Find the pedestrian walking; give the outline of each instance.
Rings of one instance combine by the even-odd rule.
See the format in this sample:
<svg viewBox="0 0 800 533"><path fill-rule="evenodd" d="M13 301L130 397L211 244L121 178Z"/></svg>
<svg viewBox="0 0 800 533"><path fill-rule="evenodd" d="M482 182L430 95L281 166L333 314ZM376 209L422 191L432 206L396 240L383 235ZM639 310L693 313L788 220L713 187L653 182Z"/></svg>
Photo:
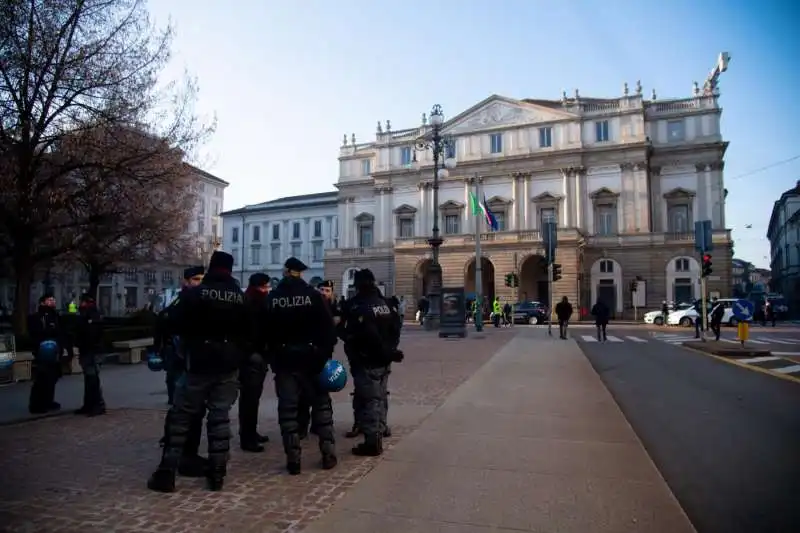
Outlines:
<svg viewBox="0 0 800 533"><path fill-rule="evenodd" d="M595 318L595 322L597 331L597 335L598 341L605 342L607 339L607 327L609 322L610 310L606 304L599 298L598 299L592 308L591 313Z"/></svg>
<svg viewBox="0 0 800 533"><path fill-rule="evenodd" d="M573 308L566 296L564 296L560 302L555 307L555 311L559 325L559 332L560 338L566 340L567 338L567 333L568 323L573 313Z"/></svg>

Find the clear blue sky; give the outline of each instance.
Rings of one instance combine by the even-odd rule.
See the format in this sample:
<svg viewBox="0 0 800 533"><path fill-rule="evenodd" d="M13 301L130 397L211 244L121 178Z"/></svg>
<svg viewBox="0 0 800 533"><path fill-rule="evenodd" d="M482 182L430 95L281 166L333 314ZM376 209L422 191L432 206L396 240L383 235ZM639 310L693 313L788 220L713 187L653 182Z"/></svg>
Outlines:
<svg viewBox="0 0 800 533"><path fill-rule="evenodd" d="M450 117L494 93L517 98L559 98L562 88L589 96L620 96L623 82L641 80L647 96L654 87L660 97L689 97L692 81L702 82L722 50L732 54L731 65L721 80L724 137L731 142L726 156L727 222L733 229L737 256L768 267L765 233L773 202L800 178L800 158L756 173L751 172L800 155L800 39L796 25L800 18L800 2L726 0L628 1L451 0L405 1L330 0L290 1L149 0L152 15L161 23L171 16L178 29L174 61L167 75L176 76L185 68L197 77L201 86L199 111L218 116L218 131L205 149L204 167L232 184L225 195L228 209L281 196L329 190L337 179L338 149L344 132L365 141L373 137L376 121L390 119L396 129L418 125L420 114L439 102Z"/></svg>

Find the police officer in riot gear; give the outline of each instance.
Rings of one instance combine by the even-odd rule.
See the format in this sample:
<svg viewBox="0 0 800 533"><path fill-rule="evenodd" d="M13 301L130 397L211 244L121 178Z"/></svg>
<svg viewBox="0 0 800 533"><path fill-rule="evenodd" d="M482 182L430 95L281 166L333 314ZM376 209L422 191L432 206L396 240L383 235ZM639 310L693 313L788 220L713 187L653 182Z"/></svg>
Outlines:
<svg viewBox="0 0 800 533"><path fill-rule="evenodd" d="M169 424L167 443L159 466L148 482L149 489L164 492L172 492L175 488L175 473L193 420L207 409L207 431L209 455L206 475L209 489L221 490L226 472L231 434L229 412L238 395L238 371L245 353L251 349L254 336L254 323L239 286L232 277L233 257L225 252L216 251L212 254L208 271L201 284L184 292L174 308L171 319L185 349L186 372L176 396Z"/></svg>
<svg viewBox="0 0 800 533"><path fill-rule="evenodd" d="M259 335L250 353L246 354L239 373L240 389L240 394L238 403L240 446L243 451L257 453L264 452L263 443L268 442L269 438L257 432L259 404L263 391L268 365L264 348L264 337ZM251 313L259 327L257 334L267 328L266 315L266 297L269 290L270 279L266 274L256 273L250 276L248 287L245 292L245 301L249 308Z"/></svg>
<svg viewBox="0 0 800 533"><path fill-rule="evenodd" d="M182 344L174 329L174 323L172 315L184 292L189 289L198 285L202 282L205 270L204 266L196 266L185 269L183 275L183 288L180 294L164 309L158 314L154 336L154 349L159 353L165 362L166 378L169 405L173 405L175 393L181 390L175 386L186 370ZM193 421L186 439L178 471L180 475L188 477L204 477L207 470L207 459L199 455L205 409ZM165 416L164 435L160 442L161 446L166 446L170 422L173 411L172 407Z"/></svg>
<svg viewBox="0 0 800 533"><path fill-rule="evenodd" d="M284 265L284 278L270 293L267 298L269 321L267 344L275 377L275 385L278 398L278 415L284 449L287 459L287 469L293 476L301 473L301 458L299 408L303 395L307 395L311 408L311 420L313 429L319 439L319 446L322 456L323 469L333 469L337 463L334 442L331 397L318 381L318 377L329 358L336 341L332 317L319 292L301 279L301 273L308 268L298 259L291 256Z"/></svg>
<svg viewBox="0 0 800 533"><path fill-rule="evenodd" d="M383 453L383 440L386 423L387 387L391 363L403 361L403 353L397 349L399 343L401 318L396 308L390 306L375 284L375 278L371 270L365 269L355 273L354 282L357 294L347 302L343 312L341 334L345 343L345 349L350 365L355 388L354 405L357 410L354 414L358 427L364 435L364 442L353 448L353 454L363 456L377 456Z"/></svg>

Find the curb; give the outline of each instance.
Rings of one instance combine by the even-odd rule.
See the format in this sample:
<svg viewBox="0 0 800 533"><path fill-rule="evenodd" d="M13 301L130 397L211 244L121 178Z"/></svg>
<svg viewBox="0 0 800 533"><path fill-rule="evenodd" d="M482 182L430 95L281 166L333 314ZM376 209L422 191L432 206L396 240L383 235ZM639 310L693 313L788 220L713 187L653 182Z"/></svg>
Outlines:
<svg viewBox="0 0 800 533"><path fill-rule="evenodd" d="M772 371L768 369L741 362L734 357L721 355L717 355L708 351L698 349L695 344L689 343L683 343L682 347L698 354L712 358L721 362L735 366L758 373L791 382L796 384L800 384L800 378L793 376ZM771 352L767 350L758 352L754 351L751 353L757 353L768 356ZM739 355L746 355L746 352L739 352Z"/></svg>

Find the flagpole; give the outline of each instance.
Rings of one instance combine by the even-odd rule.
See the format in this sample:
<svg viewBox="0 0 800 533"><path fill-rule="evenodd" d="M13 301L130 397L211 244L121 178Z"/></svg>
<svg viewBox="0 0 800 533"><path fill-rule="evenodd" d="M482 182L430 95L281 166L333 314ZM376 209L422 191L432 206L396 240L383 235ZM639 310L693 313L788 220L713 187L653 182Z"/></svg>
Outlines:
<svg viewBox="0 0 800 533"><path fill-rule="evenodd" d="M473 213L475 220L475 318L474 316L476 331L481 332L483 328L483 313L482 276L481 228L479 213ZM481 194L481 179L476 172L474 178L476 191L475 198L480 202Z"/></svg>

